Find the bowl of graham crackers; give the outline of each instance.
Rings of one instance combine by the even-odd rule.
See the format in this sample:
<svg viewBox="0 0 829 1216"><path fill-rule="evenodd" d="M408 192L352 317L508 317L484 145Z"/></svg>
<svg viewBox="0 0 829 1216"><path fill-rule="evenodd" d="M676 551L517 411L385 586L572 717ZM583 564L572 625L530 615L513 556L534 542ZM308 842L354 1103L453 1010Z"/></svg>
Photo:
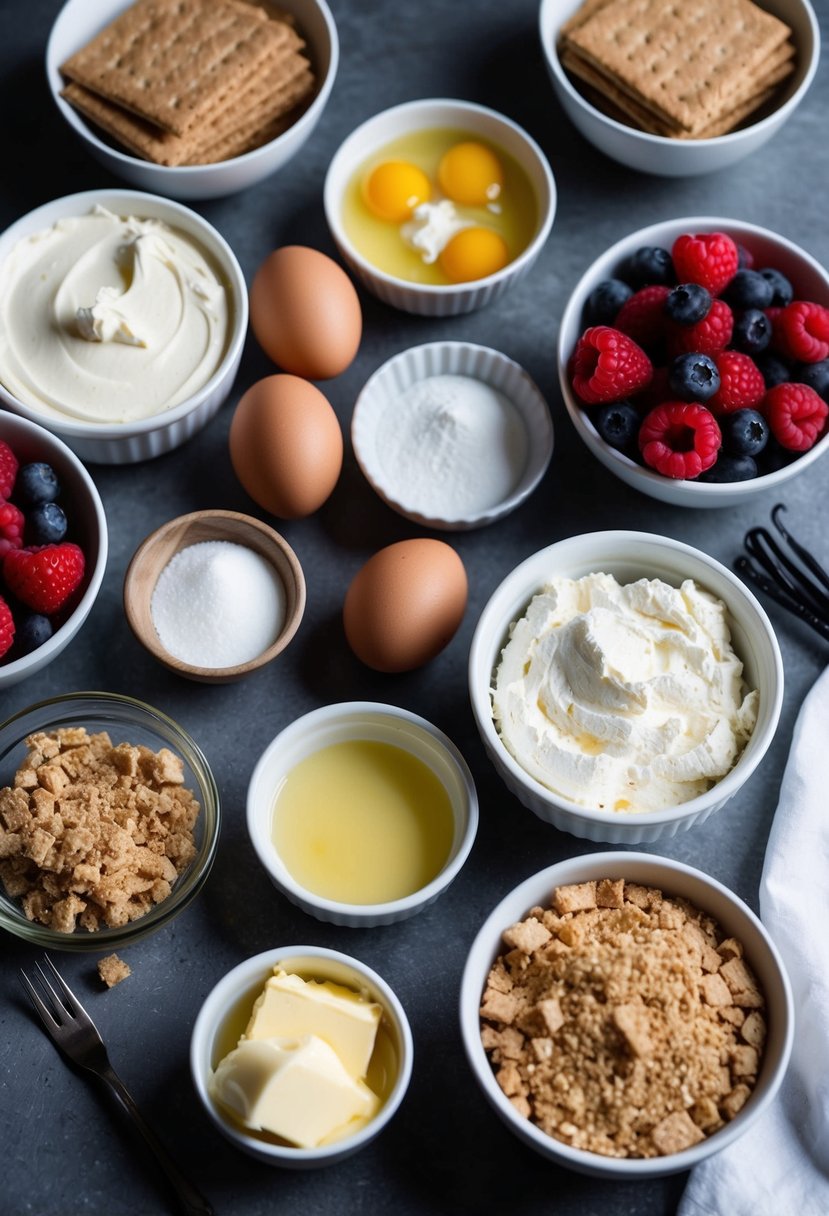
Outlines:
<svg viewBox="0 0 829 1216"><path fill-rule="evenodd" d="M46 55L47 78L54 100L65 120L99 162L136 187L179 199L206 199L234 193L257 183L286 164L312 133L328 100L338 65L338 37L326 0L321 0L176 0L67 0L52 28Z"/></svg>
<svg viewBox="0 0 829 1216"><path fill-rule="evenodd" d="M798 106L817 71L820 49L819 27L810 0L684 0L681 5L658 0L541 0L539 31L546 66L560 105L579 132L606 155L632 169L663 176L693 176L729 167L761 146L779 130Z"/></svg>

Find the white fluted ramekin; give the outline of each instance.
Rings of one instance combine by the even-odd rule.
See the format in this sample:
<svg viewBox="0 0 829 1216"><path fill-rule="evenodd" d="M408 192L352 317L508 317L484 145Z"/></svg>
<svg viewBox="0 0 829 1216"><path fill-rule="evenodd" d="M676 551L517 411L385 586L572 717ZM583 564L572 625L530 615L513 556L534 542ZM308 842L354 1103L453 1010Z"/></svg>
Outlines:
<svg viewBox="0 0 829 1216"><path fill-rule="evenodd" d="M355 457L364 475L380 498L396 512L418 524L440 530L469 530L487 525L505 516L522 504L537 486L547 470L553 451L553 425L548 406L536 384L521 366L498 351L467 342L433 342L402 351L383 364L366 383L357 399L352 417L351 434ZM396 397L427 377L447 374L465 376L481 381L502 393L516 408L525 427L527 438L527 459L523 471L507 496L492 506L470 514L448 517L425 514L405 493L405 487L393 484L385 473L376 442L377 427L383 413L393 408Z"/></svg>
<svg viewBox="0 0 829 1216"><path fill-rule="evenodd" d="M54 199L23 216L0 235L0 264L17 242L30 235L49 228L61 219L87 214L98 204L117 214L158 219L192 237L213 263L228 293L230 323L224 356L214 374L196 393L176 406L139 421L124 423L89 423L66 417L50 416L18 398L0 383L0 401L5 407L55 433L85 461L108 464L132 463L158 457L184 444L210 421L230 393L240 363L248 322L248 297L244 276L233 251L218 231L197 213L179 203L154 195L123 189L99 189Z"/></svg>
<svg viewBox="0 0 829 1216"><path fill-rule="evenodd" d="M547 823L584 839L630 845L662 840L703 821L726 804L755 771L773 739L781 711L784 679L780 650L771 623L759 602L735 574L705 553L672 538L632 531L605 531L580 535L558 542L530 556L504 579L484 608L473 635L468 666L471 706L484 746L498 774L520 802ZM613 575L623 584L642 578L659 578L676 587L689 578L721 600L726 607L733 648L743 663L746 686L759 690L759 710L755 729L733 768L707 792L680 805L653 812L616 812L579 805L548 789L521 766L504 745L493 721L491 688L512 623L521 618L534 595L554 576L577 578L599 571Z"/></svg>

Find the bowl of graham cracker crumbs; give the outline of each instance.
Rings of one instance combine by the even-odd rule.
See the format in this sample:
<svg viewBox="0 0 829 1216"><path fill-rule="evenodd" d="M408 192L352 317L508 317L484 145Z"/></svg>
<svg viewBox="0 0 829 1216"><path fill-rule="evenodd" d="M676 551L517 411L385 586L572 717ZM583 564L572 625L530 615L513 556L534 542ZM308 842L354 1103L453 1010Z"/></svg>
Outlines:
<svg viewBox="0 0 829 1216"><path fill-rule="evenodd" d="M164 713L130 697L108 692L77 692L34 704L0 723L0 928L44 948L75 951L115 950L160 929L188 906L206 882L216 853L220 824L220 796L207 760L187 732Z"/></svg>
<svg viewBox="0 0 829 1216"><path fill-rule="evenodd" d="M785 1075L794 1033L793 997L783 964L765 928L743 901L716 880L679 862L638 852L609 852L568 859L531 876L503 898L484 923L472 945L461 982L460 1019L466 1056L487 1099L512 1132L549 1160L584 1174L634 1180L685 1171L740 1137L772 1101Z"/></svg>

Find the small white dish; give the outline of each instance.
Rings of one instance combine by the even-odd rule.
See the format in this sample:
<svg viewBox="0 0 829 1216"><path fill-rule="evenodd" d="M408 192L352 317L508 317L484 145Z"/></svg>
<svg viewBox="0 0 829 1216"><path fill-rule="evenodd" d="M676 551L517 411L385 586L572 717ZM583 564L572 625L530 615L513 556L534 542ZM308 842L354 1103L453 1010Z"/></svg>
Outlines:
<svg viewBox="0 0 829 1216"><path fill-rule="evenodd" d="M268 950L244 961L227 973L206 997L193 1027L190 1050L191 1074L196 1093L213 1125L236 1147L266 1164L299 1169L314 1168L339 1162L371 1142L392 1119L404 1097L412 1075L413 1041L407 1016L396 994L377 973L356 959L338 951L312 946L289 946ZM368 1124L351 1136L318 1148L299 1148L248 1131L218 1107L208 1090L209 1078L222 1057L235 1046L256 998L277 965L286 971L319 980L325 980L357 990L382 1006L382 1024L397 1073L380 1110ZM234 1030L241 1022L241 1031Z"/></svg>
<svg viewBox="0 0 829 1216"><path fill-rule="evenodd" d="M504 897L485 920L470 949L462 978L460 1000L461 1033L468 1061L485 1097L513 1134L552 1163L599 1178L635 1181L686 1171L734 1142L750 1128L774 1099L785 1074L793 1043L795 1015L790 983L778 951L759 919L733 892L703 872L667 858L636 852L606 852L571 858L532 875ZM731 1122L693 1147L670 1155L646 1159L614 1158L571 1147L520 1116L498 1084L481 1042L479 1009L487 975L501 948L501 934L506 928L524 918L533 906L548 904L555 887L604 878L621 879L659 888L667 895L683 897L716 919L724 932L743 943L746 958L764 991L770 1029L757 1083L746 1104Z"/></svg>
<svg viewBox="0 0 829 1216"><path fill-rule="evenodd" d="M0 264L20 240L49 228L64 218L86 215L99 205L116 214L158 219L192 238L214 263L228 293L230 323L224 356L212 377L188 399L158 414L130 423L89 423L66 417L48 416L36 407L22 401L0 383L0 403L13 412L50 429L64 440L82 460L107 464L125 464L154 458L177 448L204 427L217 412L231 391L242 355L248 320L248 294L242 270L231 248L215 228L194 211L170 199L124 189L98 189L54 199L23 216L0 235Z"/></svg>
<svg viewBox="0 0 829 1216"><path fill-rule="evenodd" d="M131 0L67 0L53 25L46 51L46 75L53 99L64 120L99 163L134 187L180 199L207 199L235 193L261 181L283 167L297 153L317 125L328 100L335 79L339 55L337 30L326 0L285 0L279 6L294 16L307 45L308 54L317 79L316 95L297 121L275 139L243 155L215 164L174 167L158 165L135 156L113 143L60 96L65 83L59 67L131 4Z"/></svg>
<svg viewBox="0 0 829 1216"><path fill-rule="evenodd" d="M495 111L469 102L447 99L410 101L379 113L357 127L340 146L329 166L324 185L324 205L327 223L343 260L362 284L382 301L406 312L439 317L458 315L487 305L524 277L536 260L546 241L554 220L557 197L553 173L539 145L516 123ZM345 231L342 216L343 197L354 172L375 151L409 132L436 128L453 129L492 141L513 156L530 179L538 204L535 235L521 254L498 272L476 281L447 285L419 284L400 279L377 268L356 249Z"/></svg>
<svg viewBox="0 0 829 1216"><path fill-rule="evenodd" d="M554 443L553 425L547 403L534 382L523 368L500 352L467 342L434 342L404 350L387 361L373 374L360 392L352 415L351 434L355 457L366 479L381 499L399 514L421 525L440 530L467 530L487 525L507 515L523 503L538 485L549 465ZM441 375L454 375L472 378L497 390L513 403L524 426L527 442L526 460L509 493L491 506L464 514L440 515L428 511L388 477L376 440L378 427L384 415L394 410L397 399L415 384L427 378ZM453 472L444 470L446 477L453 478Z"/></svg>
<svg viewBox="0 0 829 1216"><path fill-rule="evenodd" d="M665 839L704 821L723 806L742 787L760 763L774 736L781 711L784 679L781 654L771 623L759 602L735 574L703 552L671 538L633 531L606 531L580 535L555 543L533 554L506 576L484 607L474 633L469 656L469 684L472 709L484 746L499 776L520 802L545 822L588 840L630 845ZM649 812L600 810L575 803L548 788L523 768L505 747L493 720L491 688L512 623L521 618L532 598L552 576L578 578L597 571L614 575L621 584L643 578L659 578L676 587L689 578L719 598L726 605L733 649L743 663L745 685L759 690L759 713L754 730L733 768L705 793L679 805Z"/></svg>
<svg viewBox="0 0 829 1216"><path fill-rule="evenodd" d="M816 16L808 0L763 0L761 6L786 22L792 29L797 52L797 64L791 76L781 87L778 100L771 112L765 107L756 121L722 136L698 140L678 140L647 133L613 119L590 103L563 69L557 54L558 33L562 25L581 5L584 0L542 0L539 12L539 29L542 52L554 92L567 117L586 139L606 155L632 169L661 176L677 177L703 174L729 167L756 150L780 130L803 99L816 73L820 56L820 32Z"/></svg>
<svg viewBox="0 0 829 1216"><path fill-rule="evenodd" d="M297 906L317 919L354 928L385 925L409 918L433 902L453 881L469 854L476 835L478 823L478 801L473 777L462 755L446 735L424 719L404 709L374 702L348 702L321 707L293 721L268 745L254 768L247 791L247 829L255 851L275 887ZM373 740L406 750L430 768L448 793L454 820L454 832L449 854L440 872L428 884L408 896L382 903L354 905L320 896L299 884L282 860L274 844L272 830L276 792L288 773L301 761L324 748L352 740Z"/></svg>

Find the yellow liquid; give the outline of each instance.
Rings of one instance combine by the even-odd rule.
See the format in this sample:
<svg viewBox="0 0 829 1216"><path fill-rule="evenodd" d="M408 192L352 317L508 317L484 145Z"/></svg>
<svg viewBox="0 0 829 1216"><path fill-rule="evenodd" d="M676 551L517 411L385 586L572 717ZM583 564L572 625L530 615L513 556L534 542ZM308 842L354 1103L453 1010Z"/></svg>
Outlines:
<svg viewBox="0 0 829 1216"><path fill-rule="evenodd" d="M377 268L398 278L423 284L447 285L450 281L437 263L426 264L419 253L408 246L400 234L400 225L381 219L372 212L363 199L362 182L377 165L390 160L400 160L414 164L425 172L432 186L432 202L441 197L437 175L438 166L444 153L458 143L470 139L487 147L496 155L503 169L504 180L498 203L500 211L496 213L485 206L478 207L456 204L456 211L460 216L500 234L506 242L510 262L519 256L533 240L538 220L538 207L532 185L527 175L514 158L490 141L465 131L446 129L412 131L385 145L359 166L347 185L343 201L342 221L347 234L357 250Z"/></svg>
<svg viewBox="0 0 829 1216"><path fill-rule="evenodd" d="M403 749L380 741L354 740L328 746L306 758L290 771L277 792L271 833L279 855L295 881L314 894L343 903L374 904L400 899L422 888L438 875L448 858L454 835L453 814L448 794L434 773L422 760Z"/></svg>

